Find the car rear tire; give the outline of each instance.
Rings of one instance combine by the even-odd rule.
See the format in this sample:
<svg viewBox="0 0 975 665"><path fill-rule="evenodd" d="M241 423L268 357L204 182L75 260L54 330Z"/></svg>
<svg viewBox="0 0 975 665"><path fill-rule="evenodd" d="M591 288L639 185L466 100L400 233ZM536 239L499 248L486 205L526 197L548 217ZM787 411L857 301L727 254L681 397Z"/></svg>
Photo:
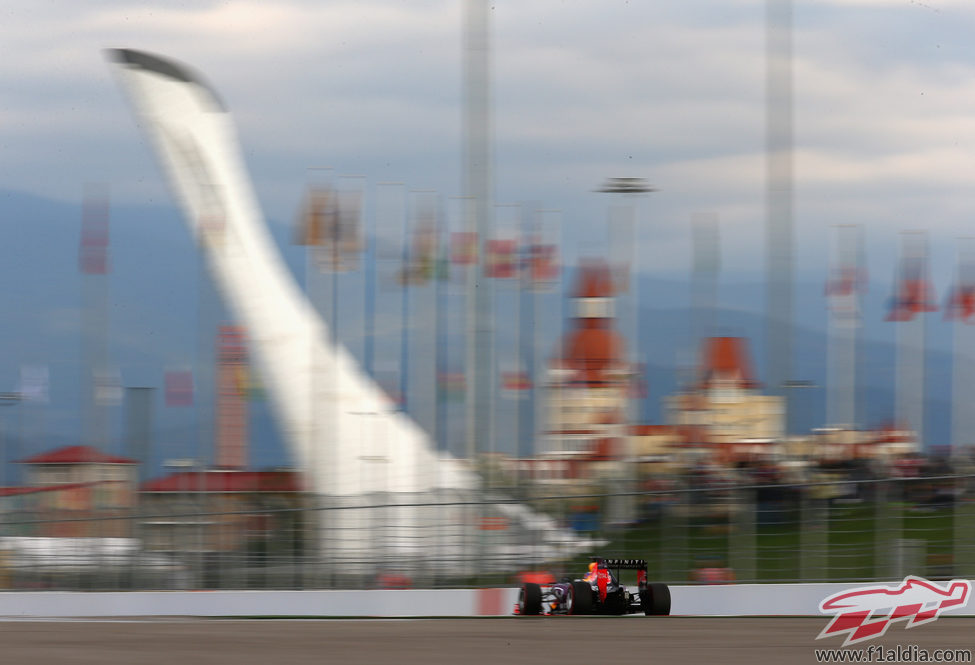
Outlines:
<svg viewBox="0 0 975 665"><path fill-rule="evenodd" d="M540 585L532 583L525 583L522 587L519 596L519 613L522 615L538 615L541 611L541 599L542 597Z"/></svg>
<svg viewBox="0 0 975 665"><path fill-rule="evenodd" d="M574 615L586 615L592 613L592 589L588 583L579 581L574 581L569 588L569 614Z"/></svg>
<svg viewBox="0 0 975 665"><path fill-rule="evenodd" d="M670 614L671 606L671 597L669 588L666 584L660 583L650 583L641 594L641 604L646 616L664 616Z"/></svg>

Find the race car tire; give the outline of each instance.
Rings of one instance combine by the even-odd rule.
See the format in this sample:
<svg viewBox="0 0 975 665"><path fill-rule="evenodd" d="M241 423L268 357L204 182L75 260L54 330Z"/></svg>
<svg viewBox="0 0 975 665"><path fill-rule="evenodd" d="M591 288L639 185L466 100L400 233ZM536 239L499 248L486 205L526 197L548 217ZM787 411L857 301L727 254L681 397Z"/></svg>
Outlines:
<svg viewBox="0 0 975 665"><path fill-rule="evenodd" d="M671 597L669 588L666 584L660 583L650 583L641 595L641 602L642 608L646 616L665 616L670 614L671 606Z"/></svg>
<svg viewBox="0 0 975 665"><path fill-rule="evenodd" d="M541 588L538 584L532 583L525 583L522 587L519 596L519 613L522 615L537 615L541 612L542 598Z"/></svg>
<svg viewBox="0 0 975 665"><path fill-rule="evenodd" d="M574 615L586 615L592 613L593 597L593 593L591 587L588 583L580 581L574 581L569 588L569 595L571 600L571 604L569 610L569 614Z"/></svg>

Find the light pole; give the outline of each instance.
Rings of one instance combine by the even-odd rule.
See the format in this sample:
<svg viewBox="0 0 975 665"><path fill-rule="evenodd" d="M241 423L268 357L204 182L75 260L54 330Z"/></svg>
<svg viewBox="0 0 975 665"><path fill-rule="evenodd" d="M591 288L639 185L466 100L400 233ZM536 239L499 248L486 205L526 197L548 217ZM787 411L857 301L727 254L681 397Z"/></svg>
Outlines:
<svg viewBox="0 0 975 665"><path fill-rule="evenodd" d="M614 177L607 180L597 192L622 195L631 204L623 208L623 237L618 239L621 249L627 255L621 259L624 268L617 268L616 287L613 292L621 290L621 284L627 284L630 293L632 316L630 335L632 347L631 354L635 360L632 367L627 368L626 376L629 383L625 388L628 394L634 378L632 374L640 367L639 317L640 313L637 261L640 255L635 246L638 235L635 229L636 221L635 196L644 195L658 190L647 183L645 179L636 177ZM639 408L634 408L632 399L627 393L625 402L627 406L621 433L622 455L624 462L623 480L629 484L634 481L636 475L632 463L635 456L631 444L629 425L639 420ZM627 505L624 509L624 515L629 518L632 514L632 506ZM613 226L611 219L610 236L610 246L612 251Z"/></svg>
<svg viewBox="0 0 975 665"><path fill-rule="evenodd" d="M622 237L617 239L620 249L627 254L619 260L624 264L622 269L617 268L617 290L622 290L622 284L628 284L632 308L631 334L632 354L638 361L641 356L639 334L640 301L638 283L639 276L638 263L640 254L636 247L639 235L636 231L636 213L633 199L638 195L659 191L647 183L645 179L634 177L615 177L607 180L597 191L601 193L620 194L631 203L623 209L623 222ZM610 253L614 251L613 242L614 230L611 219L610 234ZM619 273L626 274L625 282ZM609 260L617 260L612 255Z"/></svg>

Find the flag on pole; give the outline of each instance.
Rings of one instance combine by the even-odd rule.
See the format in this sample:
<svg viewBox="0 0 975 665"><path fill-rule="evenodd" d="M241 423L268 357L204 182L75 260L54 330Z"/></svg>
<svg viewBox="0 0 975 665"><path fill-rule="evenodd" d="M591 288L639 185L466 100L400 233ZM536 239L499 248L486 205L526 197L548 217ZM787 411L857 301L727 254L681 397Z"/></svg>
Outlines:
<svg viewBox="0 0 975 665"><path fill-rule="evenodd" d="M438 385L441 396L445 401L450 401L463 400L466 389L465 377L463 372L440 372L438 375Z"/></svg>
<svg viewBox="0 0 975 665"><path fill-rule="evenodd" d="M970 237L968 241L960 252L956 272L955 284L952 286L945 304L944 313L945 320L957 320L967 323L975 323L975 263L972 256Z"/></svg>
<svg viewBox="0 0 975 665"><path fill-rule="evenodd" d="M533 239L528 242L523 251L522 269L525 270L530 286L535 289L543 289L552 285L558 279L559 271L557 260L557 249L555 244L543 243L537 239Z"/></svg>
<svg viewBox="0 0 975 665"><path fill-rule="evenodd" d="M358 254L362 251L361 228L361 192L353 190L336 192L328 187L313 187L309 191L296 227L295 244L316 248L316 258L321 269L339 272L354 270L358 264Z"/></svg>
<svg viewBox="0 0 975 665"><path fill-rule="evenodd" d="M530 377L526 371L522 370L506 371L502 372L502 389L513 396L520 397L525 395L532 387L532 382Z"/></svg>
<svg viewBox="0 0 975 665"><path fill-rule="evenodd" d="M858 324L860 319L859 297L864 288L865 278L860 270L855 266L846 265L833 268L825 286L824 292L827 297L830 310L837 318L853 324Z"/></svg>
<svg viewBox="0 0 975 665"><path fill-rule="evenodd" d="M437 242L435 222L431 217L425 217L418 222L413 234L412 245L407 262L401 270L400 283L405 286L426 284L435 275L437 260Z"/></svg>
<svg viewBox="0 0 975 665"><path fill-rule="evenodd" d="M478 248L478 237L476 232L455 232L451 234L451 262L457 265L471 265L477 262Z"/></svg>
<svg viewBox="0 0 975 665"><path fill-rule="evenodd" d="M509 279L516 277L516 263L517 241L510 239L494 239L487 242L485 266L485 276L489 278Z"/></svg>
<svg viewBox="0 0 975 665"><path fill-rule="evenodd" d="M959 320L966 323L975 323L975 285L969 284L959 284L952 287L945 305L944 316L945 320Z"/></svg>
<svg viewBox="0 0 975 665"><path fill-rule="evenodd" d="M887 321L912 321L916 314L937 311L937 306L931 286L926 277L927 265L924 256L914 256L903 259L896 294L890 299Z"/></svg>
<svg viewBox="0 0 975 665"><path fill-rule="evenodd" d="M306 201L297 223L294 241L296 245L309 246L324 246L327 237L333 236L336 222L334 218L336 211L333 203L331 190L323 187L310 188L306 197Z"/></svg>
<svg viewBox="0 0 975 665"><path fill-rule="evenodd" d="M174 370L165 372L164 381L165 405L168 407L185 407L193 405L193 376L191 370Z"/></svg>

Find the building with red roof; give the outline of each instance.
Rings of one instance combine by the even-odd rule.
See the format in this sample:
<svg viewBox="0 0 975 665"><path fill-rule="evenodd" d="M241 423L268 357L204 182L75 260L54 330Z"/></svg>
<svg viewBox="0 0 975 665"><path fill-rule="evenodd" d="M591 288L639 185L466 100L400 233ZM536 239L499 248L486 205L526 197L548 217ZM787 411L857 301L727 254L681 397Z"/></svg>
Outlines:
<svg viewBox="0 0 975 665"><path fill-rule="evenodd" d="M685 438L682 445L686 451L712 455L712 459L730 463L746 459L766 457L785 436L785 418L783 397L761 394L761 384L757 379L752 366L746 338L725 336L705 338L702 343L699 366L695 380L684 392L668 397L665 402L668 423L678 428L693 428L693 435Z"/></svg>
<svg viewBox="0 0 975 665"><path fill-rule="evenodd" d="M745 338L737 337L712 337L704 339L702 347L698 389L703 390L719 389L731 387L744 390L761 389L760 383L755 379Z"/></svg>
<svg viewBox="0 0 975 665"><path fill-rule="evenodd" d="M306 521L308 507L312 507L310 494L306 492L303 477L295 470L246 471L227 469L211 469L200 471L182 471L144 482L140 488L140 505L144 514L152 516L141 521L141 533L147 550L172 553L203 552L209 553L272 552L280 550L293 554L305 547L311 522Z"/></svg>
<svg viewBox="0 0 975 665"><path fill-rule="evenodd" d="M59 448L17 461L26 467L26 485L34 487L39 487L77 483L90 483L108 481L124 484L128 493L133 494L137 481L138 461L105 453L91 446L78 445Z"/></svg>
<svg viewBox="0 0 975 665"><path fill-rule="evenodd" d="M106 454L91 446L76 445L61 448L33 456L20 461L20 463L31 465L62 465L66 464L77 465L87 464L124 465L131 465L138 464L136 460Z"/></svg>
<svg viewBox="0 0 975 665"><path fill-rule="evenodd" d="M127 514L135 507L138 464L136 460L110 454L91 446L77 445L58 448L17 461L25 467L26 487L9 489L22 490L21 495L36 494L35 498L27 499L21 508L34 511L45 519L55 520L65 514L78 518L89 517L93 520ZM124 537L131 535L133 526L130 520L109 520L115 523L101 522L52 523L46 535Z"/></svg>
<svg viewBox="0 0 975 665"><path fill-rule="evenodd" d="M93 447L79 445L59 448L19 460L26 468L24 486L0 488L0 506L6 517L5 535L60 537L130 537L133 531L134 520L118 519L132 514L136 499L135 487L138 463L134 460L105 453Z"/></svg>

